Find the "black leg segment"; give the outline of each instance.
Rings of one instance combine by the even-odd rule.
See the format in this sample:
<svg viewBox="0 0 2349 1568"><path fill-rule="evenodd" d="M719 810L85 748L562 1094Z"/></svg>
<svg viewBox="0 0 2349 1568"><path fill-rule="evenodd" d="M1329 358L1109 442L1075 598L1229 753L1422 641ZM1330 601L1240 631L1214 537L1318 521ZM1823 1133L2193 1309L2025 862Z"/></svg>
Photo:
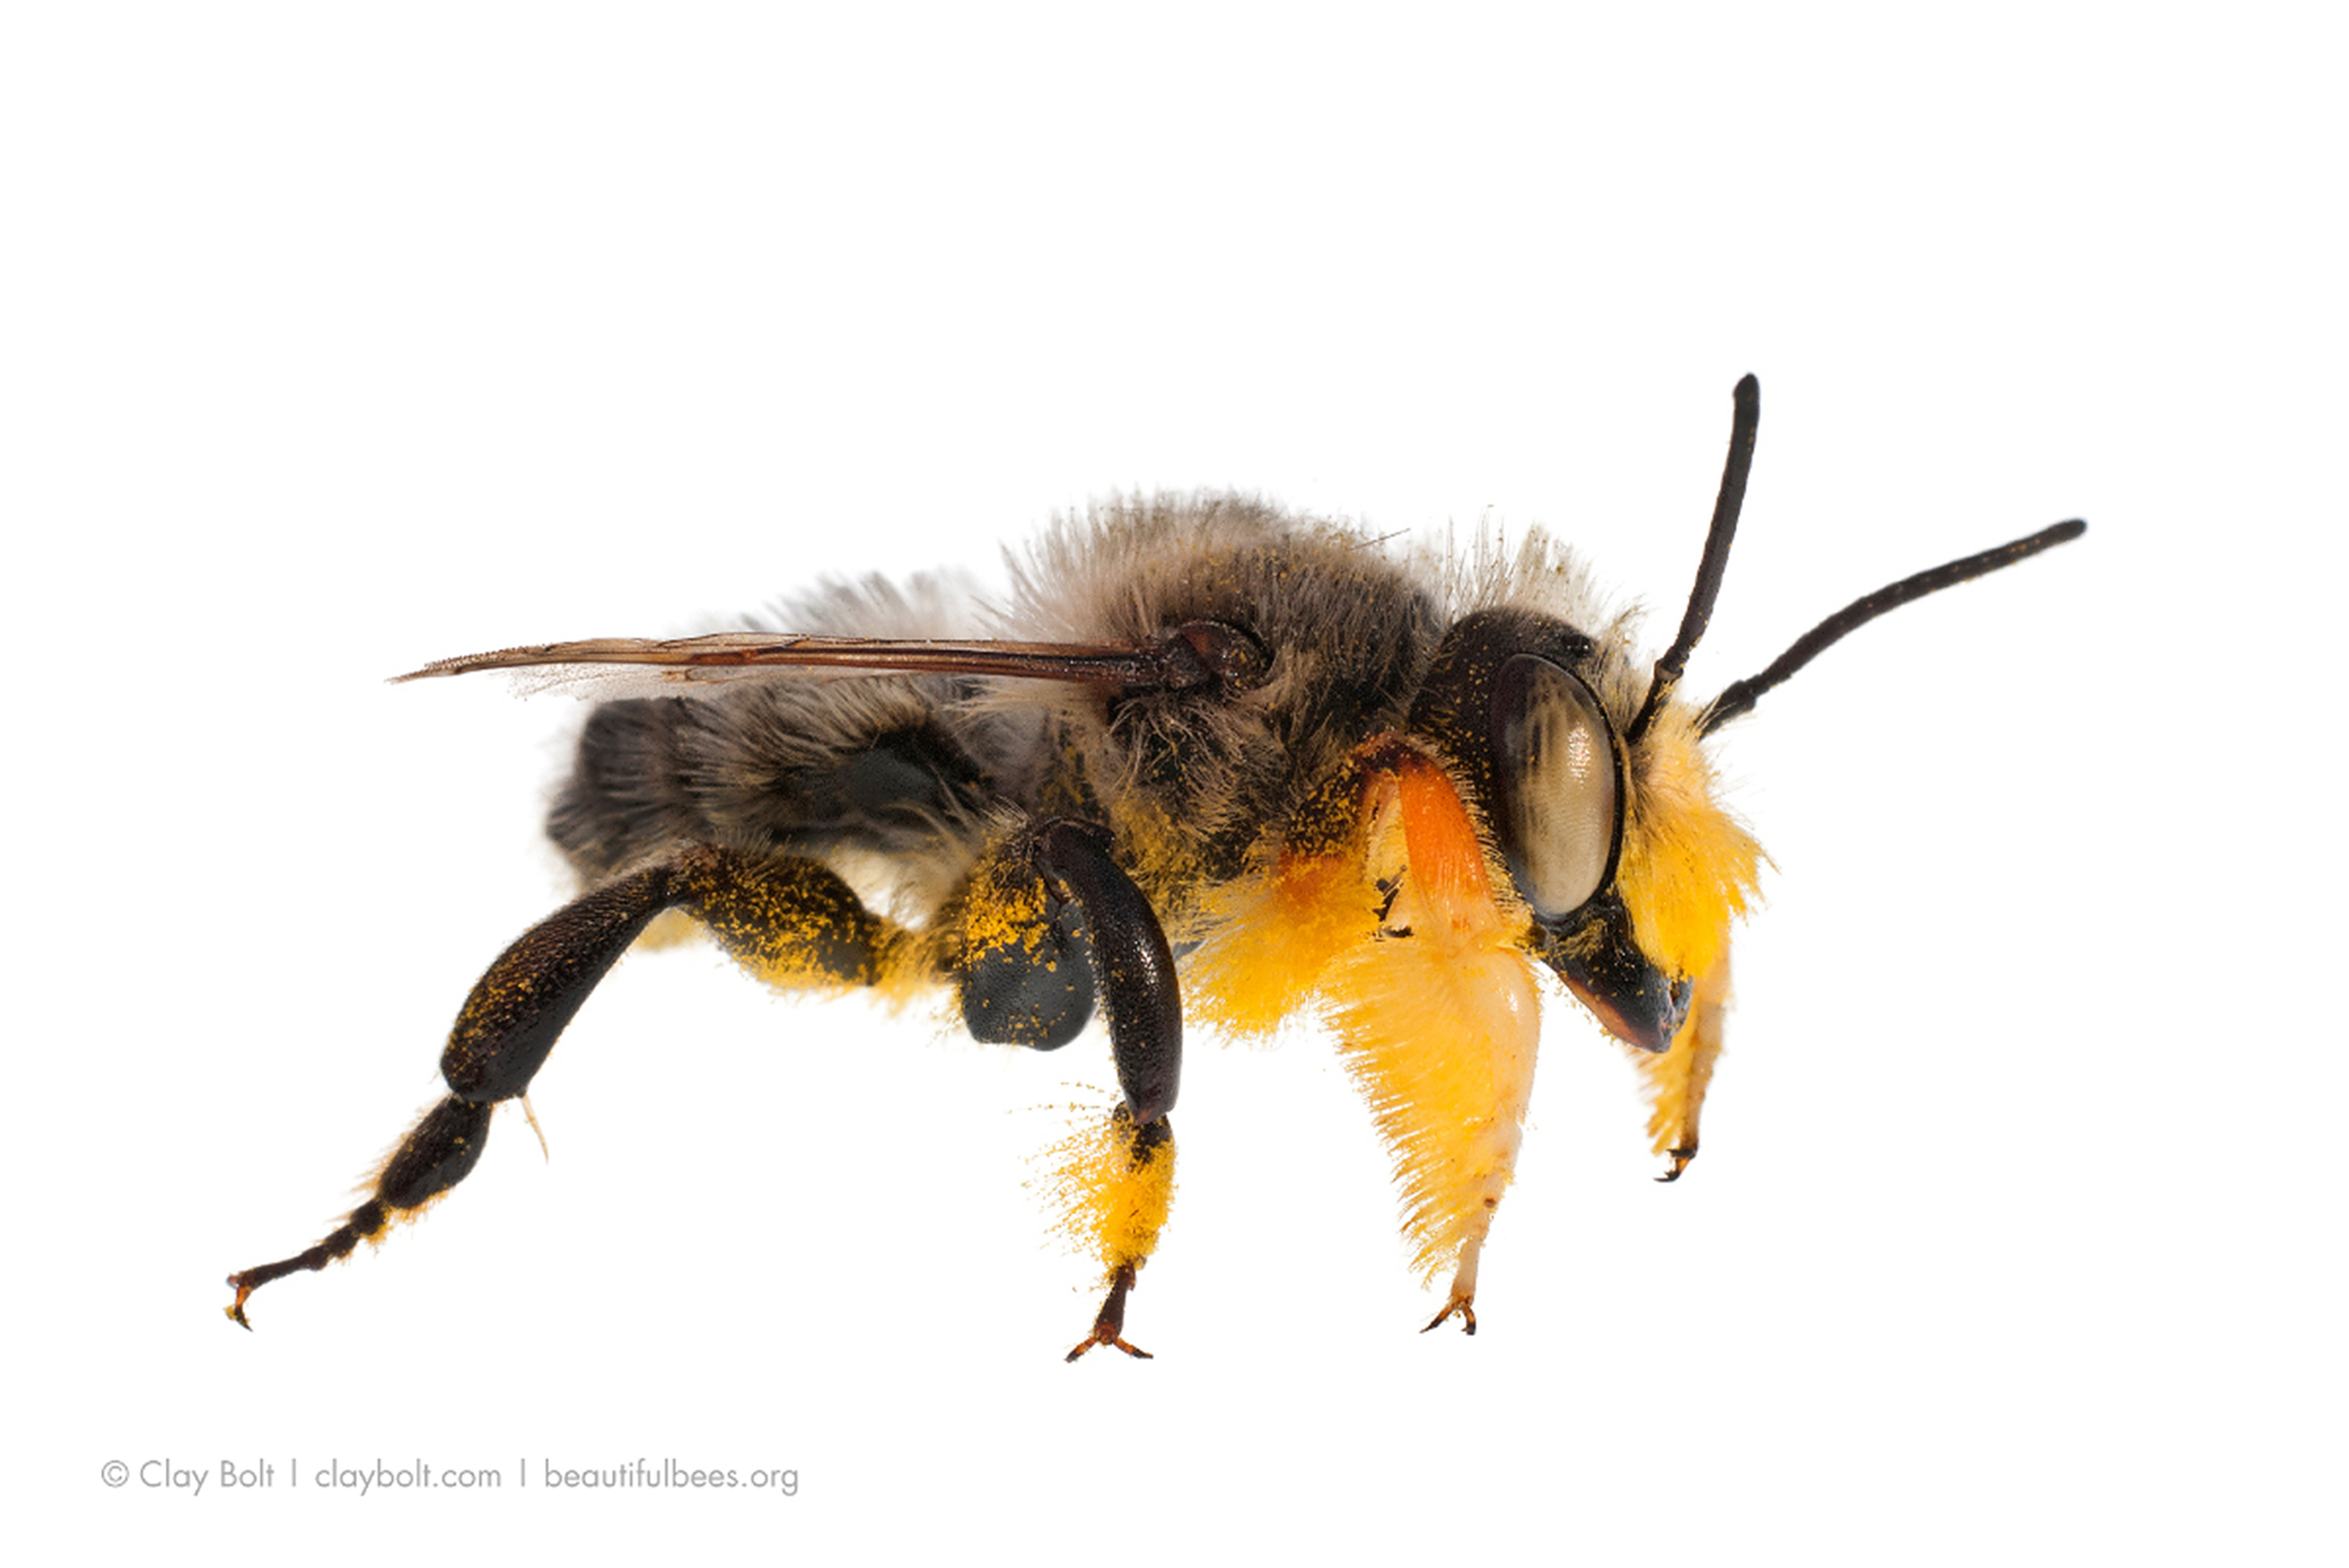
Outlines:
<svg viewBox="0 0 2349 1568"><path fill-rule="evenodd" d="M467 996L443 1053L442 1073L455 1094L467 1100L490 1104L523 1093L586 998L648 923L673 903L674 867L664 863L617 879L586 894L530 929L497 958Z"/></svg>
<svg viewBox="0 0 2349 1568"><path fill-rule="evenodd" d="M361 1241L378 1238L401 1213L412 1214L470 1173L485 1145L492 1107L451 1094L431 1109L395 1151L377 1179L376 1195L350 1214L345 1223L319 1243L294 1257L240 1272L227 1280L237 1294L226 1312L239 1325L251 1328L243 1308L254 1289L291 1273L319 1269L350 1254Z"/></svg>
<svg viewBox="0 0 2349 1568"><path fill-rule="evenodd" d="M1181 1008L1173 955L1159 922L1142 893L1112 859L1105 837L1098 831L1065 818L1046 822L1034 836L1032 854L1049 887L1081 909L1091 937L1094 961L1106 995L1114 1063L1124 1094L1136 1124L1153 1123L1172 1108L1178 1093L1181 1058Z"/></svg>
<svg viewBox="0 0 2349 1568"><path fill-rule="evenodd" d="M771 984L789 987L873 986L889 958L912 955L909 935L870 914L838 876L814 861L764 859L699 845L598 887L524 933L493 962L467 997L444 1048L441 1064L450 1094L426 1113L378 1173L372 1195L330 1235L301 1254L230 1276L237 1296L227 1313L246 1327L245 1302L256 1288L290 1273L323 1268L416 1212L468 1175L480 1157L495 1103L523 1094L589 994L656 914L680 907L697 918L736 959Z"/></svg>
<svg viewBox="0 0 2349 1568"><path fill-rule="evenodd" d="M982 1043L1020 1045L1042 1050L1056 1049L1075 1038L1090 1020L1096 1004L1097 974L1081 911L1071 903L1053 910L1034 885L1036 874L1025 864L1006 865L1000 859L982 864L957 914L961 936L955 963L957 998L969 1033Z"/></svg>

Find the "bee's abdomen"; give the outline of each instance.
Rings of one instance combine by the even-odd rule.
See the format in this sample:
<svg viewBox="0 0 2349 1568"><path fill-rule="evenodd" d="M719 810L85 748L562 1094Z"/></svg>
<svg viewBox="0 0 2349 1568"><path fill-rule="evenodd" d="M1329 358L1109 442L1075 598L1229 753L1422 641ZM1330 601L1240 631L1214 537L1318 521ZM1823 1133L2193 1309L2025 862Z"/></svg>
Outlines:
<svg viewBox="0 0 2349 1568"><path fill-rule="evenodd" d="M939 717L930 682L886 680L761 686L713 699L647 699L607 703L593 710L581 737L571 776L559 792L549 819L549 834L590 880L681 844L712 843L751 852L820 853L842 846L898 855L920 851L974 820L996 796L989 771L970 743Z"/></svg>

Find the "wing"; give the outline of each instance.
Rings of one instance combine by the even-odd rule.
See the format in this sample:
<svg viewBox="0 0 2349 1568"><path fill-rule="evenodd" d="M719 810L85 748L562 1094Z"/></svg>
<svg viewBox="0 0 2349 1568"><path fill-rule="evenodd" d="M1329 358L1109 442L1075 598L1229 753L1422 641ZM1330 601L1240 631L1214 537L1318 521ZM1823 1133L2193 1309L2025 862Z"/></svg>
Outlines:
<svg viewBox="0 0 2349 1568"><path fill-rule="evenodd" d="M398 682L494 670L549 672L551 684L600 677L610 666L626 666L661 685L696 685L768 675L786 669L821 669L842 674L913 673L1051 680L1127 691L1176 690L1221 682L1245 687L1259 683L1269 661L1252 637L1220 623L1201 621L1175 627L1155 644L1064 644L995 641L932 641L734 632L671 640L599 639L522 646L442 660L393 678Z"/></svg>

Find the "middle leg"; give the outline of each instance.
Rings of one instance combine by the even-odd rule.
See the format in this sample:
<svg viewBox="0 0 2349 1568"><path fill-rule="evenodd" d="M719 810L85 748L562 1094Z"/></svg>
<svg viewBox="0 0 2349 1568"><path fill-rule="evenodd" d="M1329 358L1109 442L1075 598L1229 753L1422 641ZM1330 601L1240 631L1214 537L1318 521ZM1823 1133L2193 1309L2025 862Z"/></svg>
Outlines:
<svg viewBox="0 0 2349 1568"><path fill-rule="evenodd" d="M1073 1361L1100 1343L1147 1358L1122 1336L1126 1300L1155 1245L1172 1203L1174 1148L1168 1115L1179 1088L1182 1013L1171 950L1148 900L1112 859L1105 834L1071 820L1052 819L1002 835L982 861L952 914L951 959L966 1020L974 1036L1055 1049L1082 1029L1097 987L1105 1002L1122 1101L1105 1124L1064 1142L1058 1186L1071 1211L1067 1228L1098 1252L1105 1269L1105 1297L1090 1333L1067 1356Z"/></svg>

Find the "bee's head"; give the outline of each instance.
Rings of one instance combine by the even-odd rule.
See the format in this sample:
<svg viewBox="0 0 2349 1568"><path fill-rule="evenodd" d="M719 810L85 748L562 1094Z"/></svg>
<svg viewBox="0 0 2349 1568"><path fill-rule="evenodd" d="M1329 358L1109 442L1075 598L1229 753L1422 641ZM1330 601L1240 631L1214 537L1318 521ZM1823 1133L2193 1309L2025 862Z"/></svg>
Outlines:
<svg viewBox="0 0 2349 1568"><path fill-rule="evenodd" d="M1611 712L1603 693L1618 691L1593 639L1555 619L1528 610L1479 611L1451 628L1410 711L1409 729L1440 746L1483 812L1514 889L1531 914L1532 948L1618 1038L1653 1052L1667 1048L1686 1016L1694 981L1717 962L1730 924L1753 894L1760 852L1751 835L1717 801L1697 713L1684 704L1667 702L1635 737L1622 698Z"/></svg>
<svg viewBox="0 0 2349 1568"><path fill-rule="evenodd" d="M1476 612L1448 631L1410 710L1409 728L1443 749L1484 812L1515 889L1532 915L1531 945L1617 1037L1650 1052L1667 1049L1686 1018L1694 986L1723 956L1729 925L1754 894L1760 847L1718 800L1703 741L1840 637L1899 604L2017 561L2085 532L2077 520L1899 582L1857 601L1806 634L1761 674L1734 683L1707 705L1679 699L1678 678L1712 614L1742 502L1758 421L1758 382L1749 375L1736 388L1731 450L1702 562L1678 634L1641 688L1616 652L1552 616L1515 607Z"/></svg>

